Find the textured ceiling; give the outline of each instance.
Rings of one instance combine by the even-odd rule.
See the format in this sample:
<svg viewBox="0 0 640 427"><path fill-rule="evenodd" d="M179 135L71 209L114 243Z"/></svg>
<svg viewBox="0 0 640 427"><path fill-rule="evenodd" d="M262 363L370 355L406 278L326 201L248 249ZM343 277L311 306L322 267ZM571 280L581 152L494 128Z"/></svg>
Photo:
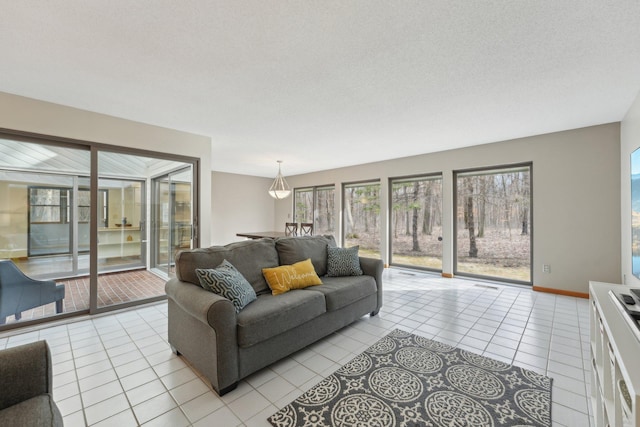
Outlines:
<svg viewBox="0 0 640 427"><path fill-rule="evenodd" d="M213 170L261 176L275 176L278 160L283 160L283 174L296 174L622 120L640 88L640 3L636 0L425 1L325 0L321 1L71 0L0 0L3 21L0 27L0 91L6 92L212 137Z"/></svg>

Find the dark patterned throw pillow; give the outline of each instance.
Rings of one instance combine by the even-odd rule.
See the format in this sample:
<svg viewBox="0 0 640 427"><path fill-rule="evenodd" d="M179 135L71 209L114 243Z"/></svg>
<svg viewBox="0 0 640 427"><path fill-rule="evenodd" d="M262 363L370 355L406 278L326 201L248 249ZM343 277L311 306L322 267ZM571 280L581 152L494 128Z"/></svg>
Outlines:
<svg viewBox="0 0 640 427"><path fill-rule="evenodd" d="M342 248L327 246L327 276L334 277L363 275L363 272L360 266L359 255L359 246L355 246L348 248Z"/></svg>
<svg viewBox="0 0 640 427"><path fill-rule="evenodd" d="M199 278L200 284L204 289L210 291L230 300L234 306L237 314L247 305L257 299L256 293L250 284L234 266L225 259L219 266L214 269L196 269L196 274Z"/></svg>

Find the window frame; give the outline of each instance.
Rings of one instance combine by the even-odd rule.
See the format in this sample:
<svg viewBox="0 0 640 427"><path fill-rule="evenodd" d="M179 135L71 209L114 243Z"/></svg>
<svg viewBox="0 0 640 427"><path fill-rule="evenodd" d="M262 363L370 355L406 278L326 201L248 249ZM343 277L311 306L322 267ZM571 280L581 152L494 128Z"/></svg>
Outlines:
<svg viewBox="0 0 640 427"><path fill-rule="evenodd" d="M394 230L392 225L393 213L393 188L394 184L418 181L433 181L440 180L441 202L440 210L441 216L444 212L443 199L444 195L442 191L444 183L444 174L441 172L418 174L405 176L393 177L388 177L388 220L389 224L388 231L388 243L389 265L391 266L441 273L443 272L444 256L444 250L442 249L440 256L441 267L439 269L408 264L396 263L393 260L393 238ZM440 236L440 242L443 242L443 236Z"/></svg>
<svg viewBox="0 0 640 427"><path fill-rule="evenodd" d="M311 197L312 201L311 212L312 218L311 222L313 223L314 230L314 234L316 234L315 230L317 229L317 219L316 212L318 208L317 204L317 200L318 192L323 190L327 190L329 189L333 190L334 204L334 211L335 209L335 184L328 184L326 185L306 186L302 187L294 188L293 193L293 214L292 212L293 221L299 223L308 221L299 221L297 211L297 196L298 192L306 192L311 191ZM335 223L335 211L334 214L334 225Z"/></svg>
<svg viewBox="0 0 640 427"><path fill-rule="evenodd" d="M66 205L62 205L63 193L69 191L68 187L33 185L32 185L27 186L28 196L28 224L63 224L68 223L68 203ZM59 192L56 205L55 203L49 204L36 204L32 203L32 190L56 190ZM54 208L58 207L58 220L42 221L32 221L33 214L32 209L33 207ZM68 201L68 197L65 198Z"/></svg>
<svg viewBox="0 0 640 427"><path fill-rule="evenodd" d="M380 213L382 212L380 200L382 196L382 183L380 177L375 179L349 182L343 182L341 190L341 214L342 222L340 240L340 244L342 247L346 247L346 241L347 227L344 219L345 213L346 190L351 187L362 187L370 185L378 185L378 196L379 210L378 214L379 218L378 224L379 230L379 239L382 239L383 228L382 226ZM379 247L377 253L381 260L382 258L382 247Z"/></svg>
<svg viewBox="0 0 640 427"><path fill-rule="evenodd" d="M510 164L506 164L456 170L453 171L452 199L453 209L453 224L452 228L453 236L453 274L457 276L468 277L517 284L532 286L533 282L534 273L533 269L534 265L534 202L533 197L534 191L533 168L533 161ZM529 281L505 278L505 277L474 274L458 271L458 212L460 208L458 205L458 177L466 175L473 176L484 174L488 176L524 168L527 168L529 173L529 212L528 216L529 238Z"/></svg>
<svg viewBox="0 0 640 427"><path fill-rule="evenodd" d="M62 313L0 326L0 331L36 324L42 324L59 319L87 314L98 314L154 302L166 300L166 295L151 297L138 300L133 299L122 303L101 307L97 306L98 290L98 222L99 214L97 204L98 192L91 189L99 190L98 154L102 152L109 152L147 157L159 160L165 160L189 164L192 168L192 206L191 215L193 227L192 232L192 240L194 249L200 247L200 196L202 159L195 157L154 151L150 149L134 148L121 145L117 145L28 132L0 127L0 139L6 139L12 142L18 143L22 142L47 146L66 148L88 153L87 170L78 171L57 170L27 167L23 166L3 166L1 170L12 172L29 172L88 178L91 195L91 210L89 224L89 229L91 234L89 250L89 267L87 273L89 277L89 309ZM71 277L77 275L79 271L74 266L73 270L52 271L53 274L63 273L63 276L47 277L41 274L34 277L40 279L56 279L60 277ZM30 221L29 201L26 202L27 225ZM80 275L85 275L85 271L80 271ZM62 224L60 222L44 224ZM31 252L27 245L27 253ZM47 188L51 186L42 185Z"/></svg>

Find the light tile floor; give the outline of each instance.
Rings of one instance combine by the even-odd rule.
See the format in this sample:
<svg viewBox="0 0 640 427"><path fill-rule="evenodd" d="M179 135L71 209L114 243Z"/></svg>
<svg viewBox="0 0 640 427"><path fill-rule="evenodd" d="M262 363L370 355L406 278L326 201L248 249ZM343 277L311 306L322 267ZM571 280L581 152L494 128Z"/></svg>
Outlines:
<svg viewBox="0 0 640 427"><path fill-rule="evenodd" d="M535 292L528 288L464 279L444 279L432 274L398 269L386 269L384 273L384 305L378 317L366 317L301 351L254 374L240 383L236 390L220 398L187 362L171 353L167 341L167 307L165 302L96 317L71 320L36 329L12 331L0 334L0 349L42 339L47 339L53 354L54 396L64 416L65 426L212 426L268 426L268 417L393 329L399 328L546 374L554 378L552 412L553 426L593 426L589 398L589 341L588 300Z"/></svg>

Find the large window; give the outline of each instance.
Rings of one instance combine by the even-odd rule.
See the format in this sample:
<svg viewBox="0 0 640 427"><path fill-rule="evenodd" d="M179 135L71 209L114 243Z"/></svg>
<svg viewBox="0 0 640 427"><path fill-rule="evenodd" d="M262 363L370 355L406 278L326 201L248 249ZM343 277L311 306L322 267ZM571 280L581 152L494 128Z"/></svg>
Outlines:
<svg viewBox="0 0 640 427"><path fill-rule="evenodd" d="M294 190L294 221L298 223L314 223L314 234L319 235L335 234L335 186L318 186L316 187L302 188Z"/></svg>
<svg viewBox="0 0 640 427"><path fill-rule="evenodd" d="M489 277L530 284L532 280L531 274L532 256L531 228L531 164L508 167L456 172L455 177L455 208L457 213L456 228L456 255L455 274Z"/></svg>
<svg viewBox="0 0 640 427"><path fill-rule="evenodd" d="M343 188L343 247L360 246L360 255L380 259L380 186L379 182L366 182L362 183L345 184Z"/></svg>
<svg viewBox="0 0 640 427"><path fill-rule="evenodd" d="M294 222L299 223L309 223L313 221L313 196L314 188L301 188L294 190Z"/></svg>
<svg viewBox="0 0 640 427"><path fill-rule="evenodd" d="M54 223L68 222L62 219L62 213L66 212L67 204L69 197L69 190L62 188L29 187L29 211L31 224Z"/></svg>
<svg viewBox="0 0 640 427"><path fill-rule="evenodd" d="M397 265L438 270L442 271L442 179L441 175L404 178L395 178L390 180L390 223L391 265Z"/></svg>
<svg viewBox="0 0 640 427"><path fill-rule="evenodd" d="M79 250L86 253L89 249L88 231L90 216L90 191L86 189L78 189L73 186L74 178L67 178L70 186L64 187L28 186L28 199L29 204L28 251L28 256L42 256L58 254L70 254L74 251L72 246L74 231L79 234ZM76 178L83 181L88 182L88 178ZM77 222L78 229L73 228ZM73 218L77 217L77 221Z"/></svg>

